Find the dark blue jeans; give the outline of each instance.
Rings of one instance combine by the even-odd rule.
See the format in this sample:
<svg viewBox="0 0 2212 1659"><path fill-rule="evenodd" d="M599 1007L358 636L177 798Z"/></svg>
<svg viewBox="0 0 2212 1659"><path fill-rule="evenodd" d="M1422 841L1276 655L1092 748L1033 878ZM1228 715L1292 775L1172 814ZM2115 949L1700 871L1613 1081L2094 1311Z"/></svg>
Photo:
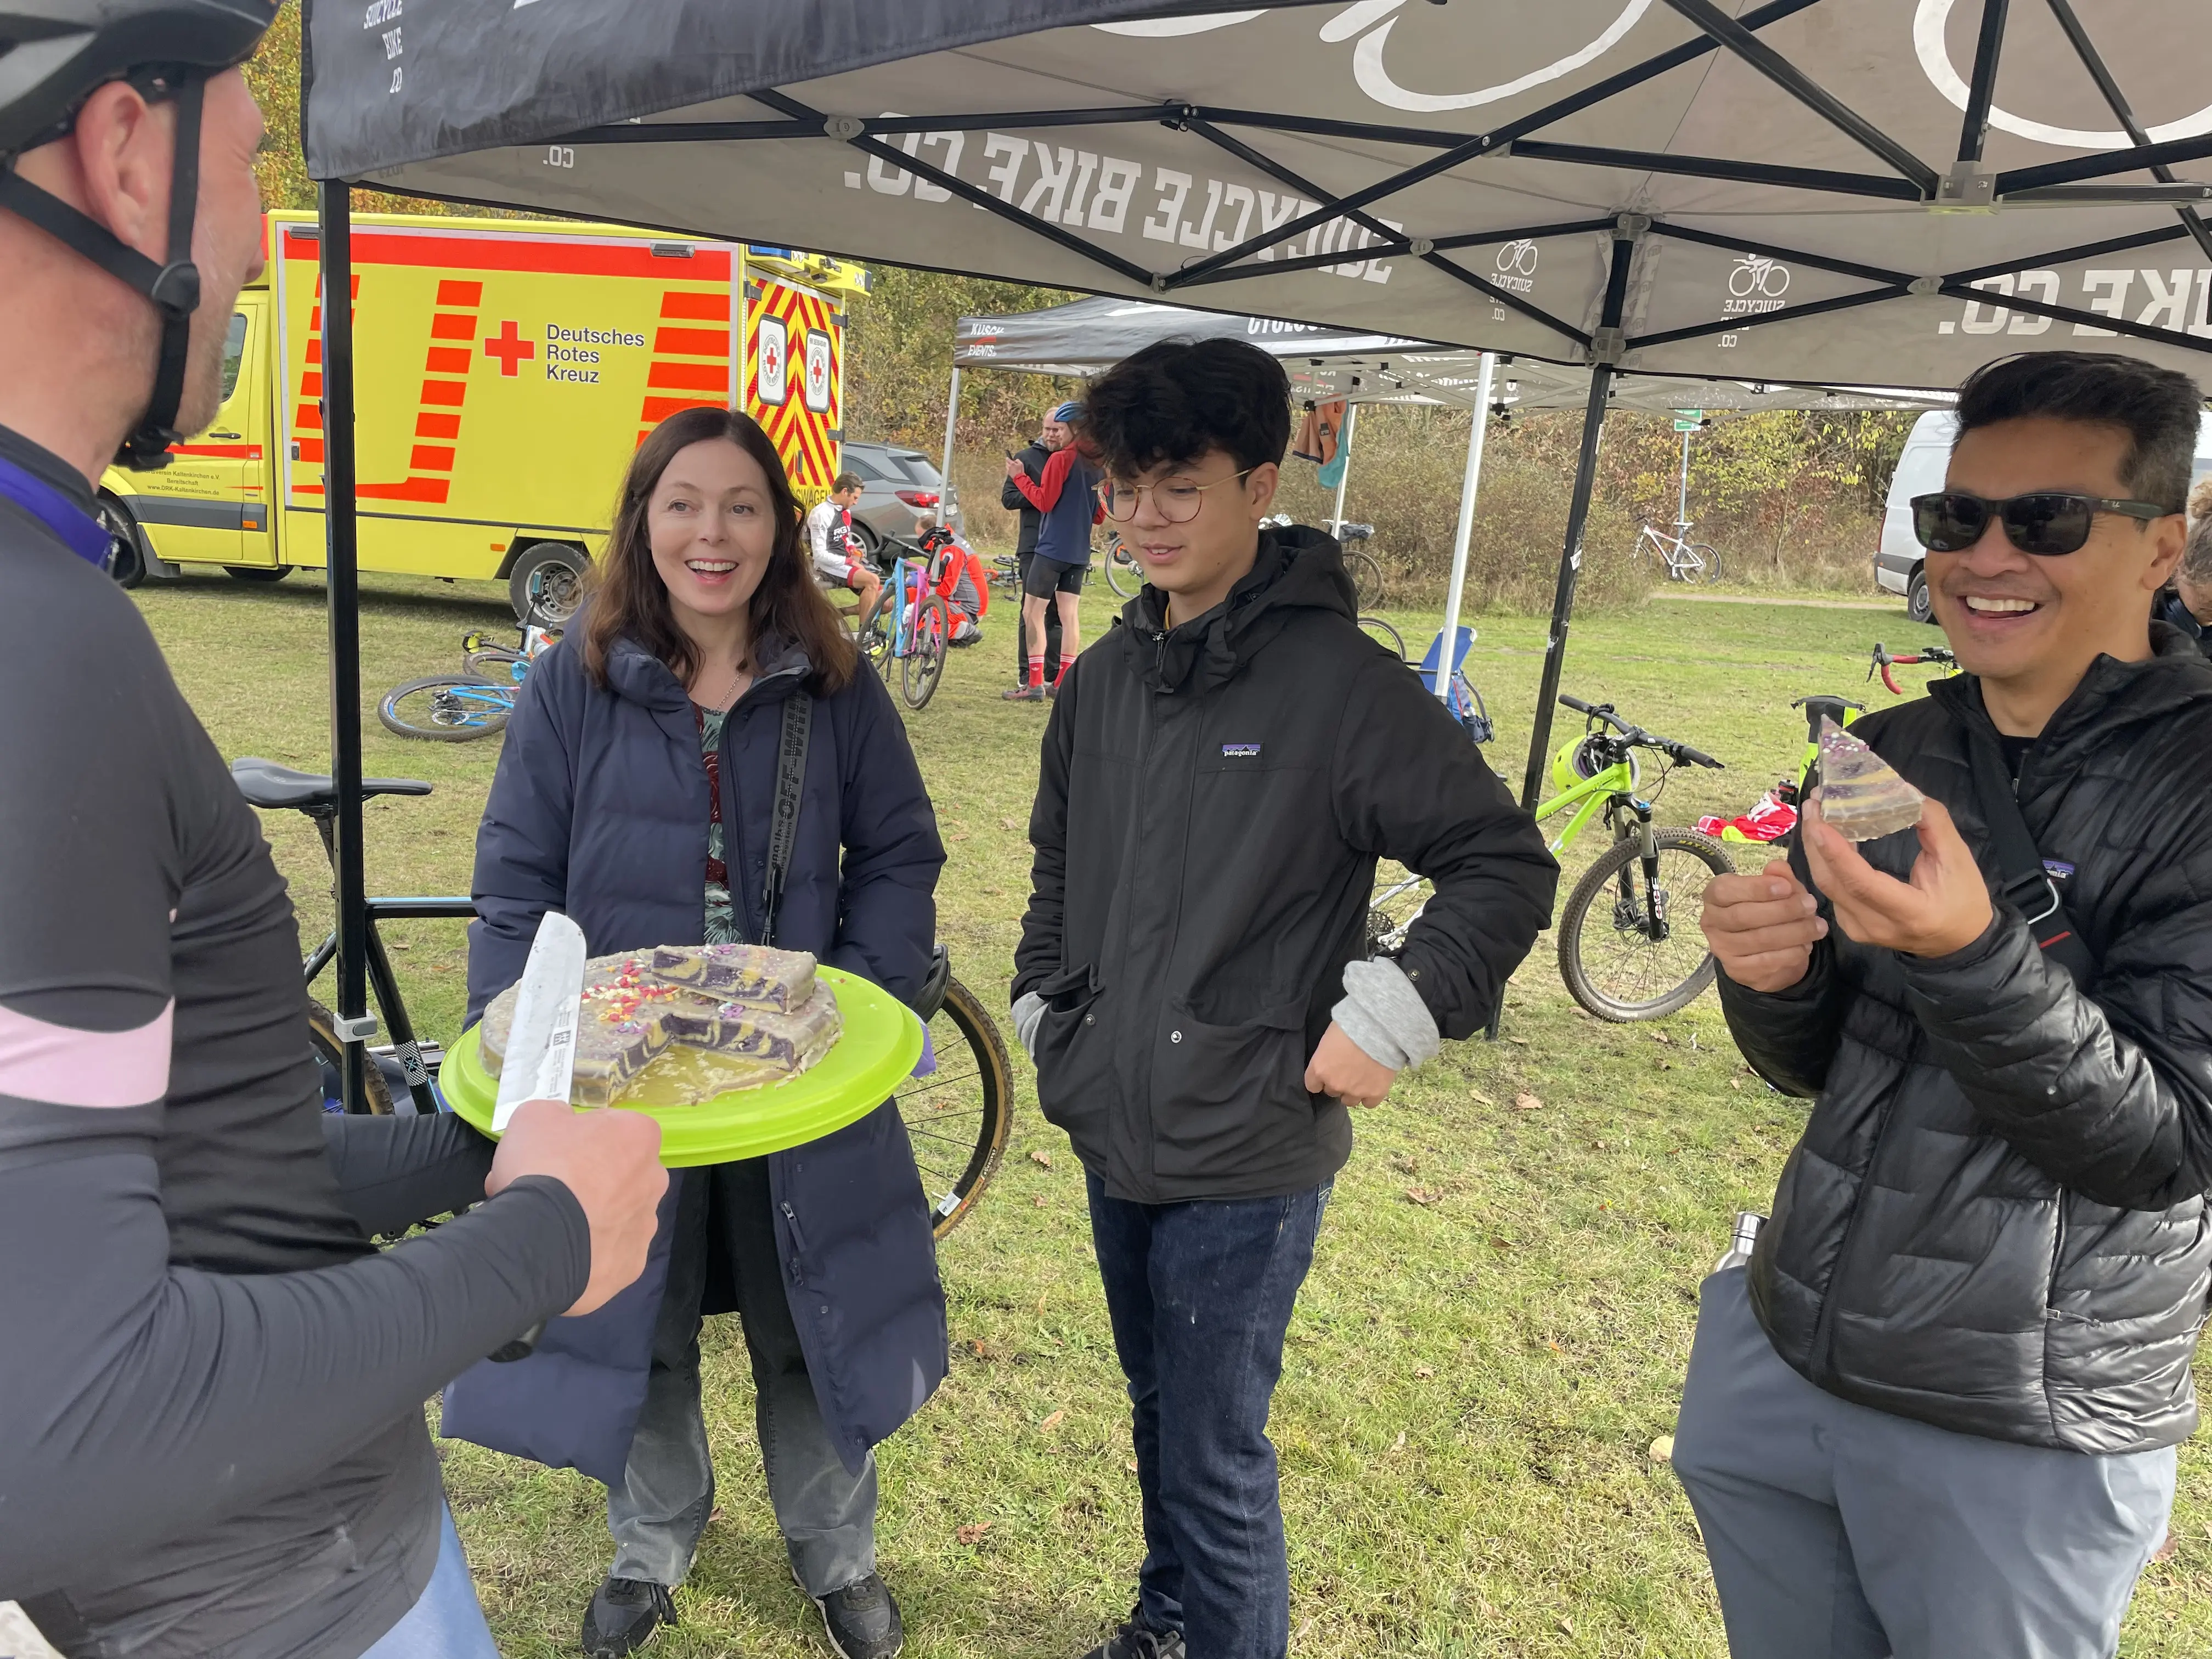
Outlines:
<svg viewBox="0 0 2212 1659"><path fill-rule="evenodd" d="M1182 1631L1189 1659L1283 1659L1289 1642L1289 1584L1275 1451L1266 1433L1271 1397L1280 1374L1285 1336L1298 1290L1309 1269L1329 1184L1281 1198L1146 1205L1111 1198L1094 1174L1086 1177L1094 1241L1118 1354L1129 1385L1147 1553L1139 1579L1141 1617L1159 1632Z"/></svg>

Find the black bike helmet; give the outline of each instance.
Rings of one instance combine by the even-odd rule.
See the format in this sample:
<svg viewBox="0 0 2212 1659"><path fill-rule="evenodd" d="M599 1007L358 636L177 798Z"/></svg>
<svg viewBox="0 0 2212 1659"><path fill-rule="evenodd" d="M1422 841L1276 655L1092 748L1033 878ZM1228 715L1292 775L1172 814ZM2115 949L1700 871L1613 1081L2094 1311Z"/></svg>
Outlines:
<svg viewBox="0 0 2212 1659"><path fill-rule="evenodd" d="M199 275L190 256L197 198L202 99L205 80L248 58L276 15L278 0L0 0L0 207L24 219L139 291L160 311L163 325L155 384L147 412L118 452L118 463L142 470L166 465L183 391L191 316L199 303ZM15 157L67 134L84 101L103 84L127 79L149 99L173 98L179 109L166 263L156 264L67 204L17 176Z"/></svg>

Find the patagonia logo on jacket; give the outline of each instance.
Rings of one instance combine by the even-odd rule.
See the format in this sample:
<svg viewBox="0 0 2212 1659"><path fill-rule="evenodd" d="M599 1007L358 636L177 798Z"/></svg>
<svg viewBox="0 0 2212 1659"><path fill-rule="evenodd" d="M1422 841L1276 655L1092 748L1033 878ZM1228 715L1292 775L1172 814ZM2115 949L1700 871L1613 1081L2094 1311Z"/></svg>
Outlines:
<svg viewBox="0 0 2212 1659"><path fill-rule="evenodd" d="M1262 745L1258 743L1224 743L1221 747L1222 756L1225 758L1260 758Z"/></svg>

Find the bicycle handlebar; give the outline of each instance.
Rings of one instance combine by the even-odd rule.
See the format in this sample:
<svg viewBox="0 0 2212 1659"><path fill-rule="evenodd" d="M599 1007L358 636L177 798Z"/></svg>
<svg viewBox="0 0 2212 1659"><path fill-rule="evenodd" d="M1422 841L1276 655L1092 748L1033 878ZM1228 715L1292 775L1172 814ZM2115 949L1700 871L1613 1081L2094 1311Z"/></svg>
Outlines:
<svg viewBox="0 0 2212 1659"><path fill-rule="evenodd" d="M1726 769L1724 763L1686 743L1665 738L1620 720L1610 704L1595 705L1563 694L1557 699L1562 706L1614 727L1626 744L1658 750L1675 761L1716 769Z"/></svg>

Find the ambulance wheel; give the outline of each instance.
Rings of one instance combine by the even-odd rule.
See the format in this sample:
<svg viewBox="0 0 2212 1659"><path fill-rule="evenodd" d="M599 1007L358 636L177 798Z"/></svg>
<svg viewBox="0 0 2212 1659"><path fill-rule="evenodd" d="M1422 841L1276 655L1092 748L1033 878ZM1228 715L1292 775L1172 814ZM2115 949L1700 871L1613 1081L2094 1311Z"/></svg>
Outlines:
<svg viewBox="0 0 2212 1659"><path fill-rule="evenodd" d="M258 566L225 566L225 570L234 579L251 583L269 584L282 580L290 574L291 568L284 566L261 567Z"/></svg>
<svg viewBox="0 0 2212 1659"><path fill-rule="evenodd" d="M95 517L112 539L113 546L108 570L119 586L129 589L141 586L148 574L135 523L131 513L118 500L103 491L95 498Z"/></svg>
<svg viewBox="0 0 2212 1659"><path fill-rule="evenodd" d="M580 550L563 544L538 543L525 549L515 560L509 574L510 602L519 623L562 628L573 618L580 602L588 559Z"/></svg>

